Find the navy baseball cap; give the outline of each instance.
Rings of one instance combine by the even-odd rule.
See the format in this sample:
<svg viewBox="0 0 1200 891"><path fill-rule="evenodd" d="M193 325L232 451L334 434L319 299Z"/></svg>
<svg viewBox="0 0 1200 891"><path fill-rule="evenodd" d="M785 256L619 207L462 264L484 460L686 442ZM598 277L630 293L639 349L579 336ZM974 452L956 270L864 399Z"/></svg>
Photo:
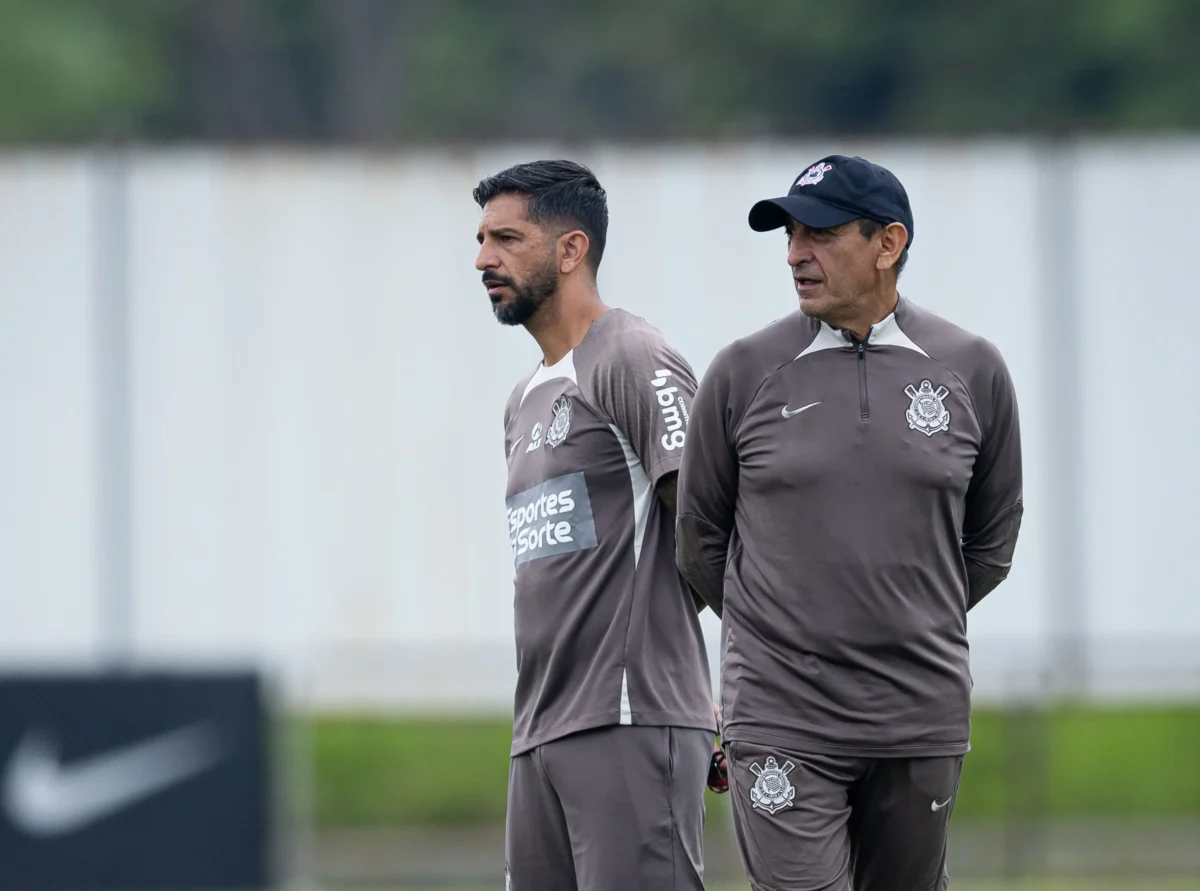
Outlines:
<svg viewBox="0 0 1200 891"><path fill-rule="evenodd" d="M897 177L887 169L862 158L834 154L821 159L796 178L786 196L757 201L749 212L749 225L756 231L763 232L783 227L790 217L811 228L822 229L835 227L859 218L870 218L886 225L895 222L903 223L908 233L908 244L911 245L914 235L912 214L907 193Z"/></svg>

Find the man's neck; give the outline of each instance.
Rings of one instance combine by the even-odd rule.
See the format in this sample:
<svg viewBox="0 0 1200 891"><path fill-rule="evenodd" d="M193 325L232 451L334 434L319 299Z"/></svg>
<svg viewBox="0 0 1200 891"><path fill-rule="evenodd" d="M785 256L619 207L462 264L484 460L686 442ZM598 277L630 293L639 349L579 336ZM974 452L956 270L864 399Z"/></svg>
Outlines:
<svg viewBox="0 0 1200 891"><path fill-rule="evenodd" d="M834 323L834 327L853 333L860 341L866 339L872 327L890 315L897 308L899 296L896 290L892 289L888 292L873 296L851 317Z"/></svg>
<svg viewBox="0 0 1200 891"><path fill-rule="evenodd" d="M551 301L532 319L525 326L543 351L543 361L546 366L554 365L581 343L595 321L609 309L599 298L598 292L592 289L587 293L578 295L560 294L558 299Z"/></svg>

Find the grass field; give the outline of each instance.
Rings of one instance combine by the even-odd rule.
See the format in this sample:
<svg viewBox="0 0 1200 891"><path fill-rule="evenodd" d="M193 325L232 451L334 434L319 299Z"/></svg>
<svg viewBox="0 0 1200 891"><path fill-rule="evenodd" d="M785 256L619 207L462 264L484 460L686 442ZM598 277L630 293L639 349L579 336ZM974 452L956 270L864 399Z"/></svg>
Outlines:
<svg viewBox="0 0 1200 891"><path fill-rule="evenodd" d="M972 751L967 758L954 820L1036 817L1075 818L1200 817L1200 706L1079 708L1006 712L977 708L973 717ZM505 718L361 718L350 716L323 716L311 726L315 765L317 824L326 827L453 827L503 823L511 726Z"/></svg>
<svg viewBox="0 0 1200 891"><path fill-rule="evenodd" d="M972 752L967 759L953 823L968 832L959 839L960 860L971 877L1004 875L1015 869L1071 874L1126 875L1178 875L1181 863L1194 864L1192 834L1200 819L1200 706L1064 707L1004 712L977 707L973 716ZM440 876L442 864L432 839L486 834L493 846L502 838L511 725L503 717L373 717L324 715L304 727L315 765L316 828L334 833L366 831L368 839L383 830L388 856L395 856L395 835L414 834ZM990 882L953 878L952 891L1200 891L1200 875L1187 879ZM710 795L708 820L716 839L730 834L728 800ZM388 887L382 891L482 891L498 887L494 883ZM739 874L719 842L713 850L714 879ZM485 871L465 863L451 881L469 880ZM713 882L707 891L749 891L748 885ZM462 848L450 846L445 857L453 859ZM409 871L394 875L435 875Z"/></svg>

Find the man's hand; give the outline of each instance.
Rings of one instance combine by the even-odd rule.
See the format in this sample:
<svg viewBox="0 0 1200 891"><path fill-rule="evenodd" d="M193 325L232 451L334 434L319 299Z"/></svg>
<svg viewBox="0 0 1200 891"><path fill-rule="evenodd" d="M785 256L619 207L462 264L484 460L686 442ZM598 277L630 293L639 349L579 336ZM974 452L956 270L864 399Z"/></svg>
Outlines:
<svg viewBox="0 0 1200 891"><path fill-rule="evenodd" d="M718 742L714 747L707 780L707 788L717 794L727 793L729 789L728 770L727 758Z"/></svg>
<svg viewBox="0 0 1200 891"><path fill-rule="evenodd" d="M719 741L714 744L707 780L707 788L717 794L723 794L729 791L728 770L728 764L726 756ZM718 706L714 702L714 717L719 725L720 718Z"/></svg>

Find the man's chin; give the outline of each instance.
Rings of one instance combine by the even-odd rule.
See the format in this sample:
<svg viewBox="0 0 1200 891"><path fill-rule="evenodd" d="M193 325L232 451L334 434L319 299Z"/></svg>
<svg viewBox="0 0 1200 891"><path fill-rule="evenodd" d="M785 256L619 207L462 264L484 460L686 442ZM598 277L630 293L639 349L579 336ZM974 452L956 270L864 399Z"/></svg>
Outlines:
<svg viewBox="0 0 1200 891"><path fill-rule="evenodd" d="M525 324L537 313L537 307L519 299L513 299L506 302L494 303L492 307L494 316L500 324L507 326L520 326Z"/></svg>
<svg viewBox="0 0 1200 891"><path fill-rule="evenodd" d="M801 312L807 316L820 319L828 311L829 307L828 301L814 295L812 296L801 296L799 302Z"/></svg>
<svg viewBox="0 0 1200 891"><path fill-rule="evenodd" d="M517 326L523 324L525 320L511 313L502 306L496 306L493 311L495 318L501 325L508 326Z"/></svg>

